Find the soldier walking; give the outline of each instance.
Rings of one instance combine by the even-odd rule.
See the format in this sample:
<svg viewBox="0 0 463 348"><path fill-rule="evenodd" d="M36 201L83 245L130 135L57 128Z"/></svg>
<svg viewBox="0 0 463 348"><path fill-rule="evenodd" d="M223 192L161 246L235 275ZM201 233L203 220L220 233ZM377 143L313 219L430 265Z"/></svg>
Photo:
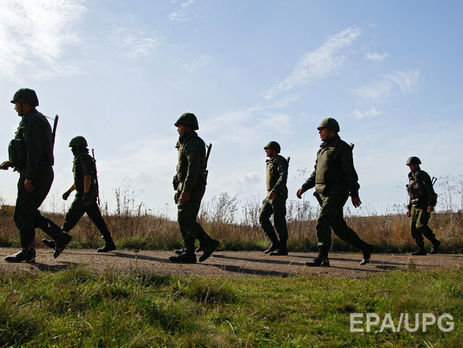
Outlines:
<svg viewBox="0 0 463 348"><path fill-rule="evenodd" d="M208 235L197 221L197 216L199 212L201 201L205 192L206 184L206 149L204 141L200 138L196 132L199 128L198 122L196 116L191 113L184 113L180 117L174 124L177 128L179 135L179 140L177 172L177 179L174 183L175 194L174 200L177 205L179 226L184 242L184 250L179 254L169 258L170 261L178 263L196 263L196 257L194 247L195 240L198 239L203 250L203 253L198 261L203 261L210 257L220 243Z"/></svg>
<svg viewBox="0 0 463 348"><path fill-rule="evenodd" d="M358 208L361 204L358 192L359 188L358 177L353 164L352 148L337 135L340 130L338 122L332 118L326 118L319 124L318 129L322 143L318 152L314 170L312 174L297 192L297 197L301 198L303 193L309 189L315 186L315 195L321 206L316 226L319 255L311 262L307 263L308 266L329 266L328 254L332 245L331 234L331 228L336 235L344 241L360 249L363 253L363 260L359 263L363 265L369 262L373 246L365 242L347 225L343 217L343 208L350 194L353 206Z"/></svg>
<svg viewBox="0 0 463 348"><path fill-rule="evenodd" d="M407 208L407 216L410 217L410 223L411 233L418 247L417 251L413 252L412 255L426 255L424 245L423 234L432 244L431 254L437 253L441 242L437 240L433 232L428 225L431 212L433 212L437 201L437 196L433 188L433 184L429 175L420 168L421 160L417 157L413 156L408 158L406 164L411 169L408 175L409 183L407 187L410 199Z"/></svg>
<svg viewBox="0 0 463 348"><path fill-rule="evenodd" d="M264 231L272 243L268 249L264 251L265 254L276 255L288 255L287 246L288 233L286 221L286 202L288 195L287 185L288 167L288 162L283 156L279 155L281 148L277 142L271 140L264 148L266 154L269 158L266 162L266 174L267 196L264 200L261 209L259 217L259 221ZM271 225L270 218L273 213L275 228ZM275 229L278 233L279 239L275 233Z"/></svg>
<svg viewBox="0 0 463 348"><path fill-rule="evenodd" d="M96 250L99 252L107 252L115 250L116 246L113 240L105 222L102 217L97 201L98 197L98 186L96 164L94 159L89 153L88 144L85 138L81 136L77 136L70 141L69 146L74 156L73 169L74 183L62 196L63 200L67 200L70 194L75 190L76 192L74 200L66 214L64 223L62 228L65 233L69 233L85 213L99 230L105 242L105 246ZM56 244L54 240L42 239L42 242L49 247L54 248Z"/></svg>
<svg viewBox="0 0 463 348"><path fill-rule="evenodd" d="M9 144L9 160L2 163L0 169L7 170L13 167L20 175L17 186L18 190L16 204L14 212L14 221L20 234L21 251L4 259L8 262L32 262L36 259L35 242L35 228L39 227L56 241L54 256L56 258L70 241L71 237L60 229L55 223L41 215L38 209L48 194L54 178L53 166L54 162L53 149L54 140L50 125L45 116L35 109L40 104L35 91L27 88L22 88L15 93L11 103L15 104L15 110L21 118L15 137Z"/></svg>

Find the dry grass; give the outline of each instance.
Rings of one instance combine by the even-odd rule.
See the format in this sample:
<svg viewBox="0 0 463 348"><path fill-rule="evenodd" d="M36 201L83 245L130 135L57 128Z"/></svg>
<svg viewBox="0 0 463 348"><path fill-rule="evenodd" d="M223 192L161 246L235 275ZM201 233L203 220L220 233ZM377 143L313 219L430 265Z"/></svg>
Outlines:
<svg viewBox="0 0 463 348"><path fill-rule="evenodd" d="M116 211L109 211L107 204L103 204L102 211L109 228L119 248L136 249L172 249L182 247L182 242L177 223L161 213L150 213L142 203L136 203L129 191L116 190ZM260 201L256 199L240 203L237 198L224 193L203 204L199 219L206 231L221 242L221 248L225 250L261 250L267 247L269 243L258 223ZM365 240L375 245L376 251L387 252L405 252L415 249L415 244L409 232L409 219L403 214L404 206L397 205L385 215L354 216L346 209L347 223ZM462 192L463 184L462 177L453 178L448 177L441 180L439 188L439 213L433 214L430 225L439 239L443 241L442 252L463 252L463 241ZM289 249L295 251L311 251L316 250L315 221L319 208L306 201L296 201L290 200L287 204L287 215L289 234ZM84 248L94 248L102 244L99 233L87 217L84 217L71 232L73 236L71 247ZM0 246L19 246L19 236L13 222L11 208L0 209ZM333 250L342 251L355 250L334 236ZM62 213L46 213L54 222L61 223L64 217ZM44 235L38 231L37 241Z"/></svg>

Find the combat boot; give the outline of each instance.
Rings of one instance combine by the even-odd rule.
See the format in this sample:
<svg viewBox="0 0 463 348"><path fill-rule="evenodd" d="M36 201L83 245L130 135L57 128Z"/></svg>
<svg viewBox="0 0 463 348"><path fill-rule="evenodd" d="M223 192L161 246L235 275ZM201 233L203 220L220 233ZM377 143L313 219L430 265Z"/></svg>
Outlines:
<svg viewBox="0 0 463 348"><path fill-rule="evenodd" d="M279 247L277 251L274 251L270 252L270 255L273 256L283 256L288 255L288 253L286 245L286 241L282 240L280 240Z"/></svg>
<svg viewBox="0 0 463 348"><path fill-rule="evenodd" d="M196 256L194 252L194 250L185 250L184 252L180 254L175 256L171 256L169 259L170 261L175 263L192 264L196 263Z"/></svg>
<svg viewBox="0 0 463 348"><path fill-rule="evenodd" d="M186 248L182 248L184 249L180 249L174 250L174 252L175 254L179 255L185 252Z"/></svg>
<svg viewBox="0 0 463 348"><path fill-rule="evenodd" d="M110 236L108 239L105 239L106 244L105 245L103 248L99 248L98 247L97 252L108 252L112 251L116 249L116 246L114 242Z"/></svg>
<svg viewBox="0 0 463 348"><path fill-rule="evenodd" d="M207 245L204 250L202 255L200 256L199 260L200 262L204 261L211 256L214 251L216 250L219 245L220 244L218 240L212 239L211 240L207 242Z"/></svg>
<svg viewBox="0 0 463 348"><path fill-rule="evenodd" d="M71 241L72 237L72 236L67 233L63 232L62 232L59 238L55 239L55 251L53 255L54 258L57 258L65 248L67 244Z"/></svg>
<svg viewBox="0 0 463 348"><path fill-rule="evenodd" d="M370 260L371 254L373 250L373 246L369 244L365 243L366 244L362 249L363 256L363 260L360 263L360 265L364 265L370 262Z"/></svg>
<svg viewBox="0 0 463 348"><path fill-rule="evenodd" d="M430 252L432 254L436 254L438 251L441 243L442 242L436 239L435 240L432 244L433 244L432 248Z"/></svg>
<svg viewBox="0 0 463 348"><path fill-rule="evenodd" d="M22 262L26 262L30 263L31 262L35 262L36 254L35 248L32 246L27 247L29 248L25 248L13 255L6 256L4 260L7 262L17 263Z"/></svg>
<svg viewBox="0 0 463 348"><path fill-rule="evenodd" d="M306 265L310 267L328 267L330 266L328 256L328 249L324 247L320 247L318 256L311 262L307 262Z"/></svg>

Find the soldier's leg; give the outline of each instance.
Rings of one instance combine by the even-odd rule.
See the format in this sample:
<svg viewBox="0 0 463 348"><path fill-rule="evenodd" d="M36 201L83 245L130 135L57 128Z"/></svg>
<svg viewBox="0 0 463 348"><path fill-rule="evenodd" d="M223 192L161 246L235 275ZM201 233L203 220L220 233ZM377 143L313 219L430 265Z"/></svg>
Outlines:
<svg viewBox="0 0 463 348"><path fill-rule="evenodd" d="M14 212L14 221L16 225L19 230L21 247L21 251L13 255L6 256L4 261L11 262L34 262L36 254L34 242L35 232L33 224L29 213L28 215L29 210L27 205L27 201L24 201L18 191L18 195Z"/></svg>
<svg viewBox="0 0 463 348"><path fill-rule="evenodd" d="M279 246L279 251L271 254L272 255L287 255L287 248L288 232L286 220L286 200L276 198L272 202L272 206L274 214L274 222L275 228L279 236L280 243Z"/></svg>
<svg viewBox="0 0 463 348"><path fill-rule="evenodd" d="M331 226L334 232L339 238L347 243L356 247L361 250L363 250L369 245L360 238L357 233L350 228L345 221L343 215L343 208L346 202L348 197L342 196L336 196L332 197L333 207L333 215L331 221Z"/></svg>
<svg viewBox="0 0 463 348"><path fill-rule="evenodd" d="M428 213L426 209L421 209L419 214L418 215L415 226L418 231L423 235L432 243L433 247L430 253L434 253L438 250L441 243L440 241L436 239L435 235L431 229L428 225L430 217L430 213Z"/></svg>
<svg viewBox="0 0 463 348"><path fill-rule="evenodd" d="M81 218L85 212L84 206L82 201L81 198L76 196L74 200L66 213L62 228L63 230L64 231L68 233L74 228L77 223Z"/></svg>
<svg viewBox="0 0 463 348"><path fill-rule="evenodd" d="M336 212L336 208L333 204L329 197L324 196L320 196L322 202L316 224L317 244L318 247L328 251L330 250L332 241L331 238L331 230L330 226L332 217Z"/></svg>
<svg viewBox="0 0 463 348"><path fill-rule="evenodd" d="M273 251L278 249L280 242L270 221L270 218L273 213L273 208L271 203L267 198L263 201L259 216L259 222L262 228L272 243L270 247L266 251L265 249L265 253L269 253Z"/></svg>
<svg viewBox="0 0 463 348"><path fill-rule="evenodd" d="M196 228L194 223L196 218L197 213L194 205L191 201L185 202L180 201L177 206L178 211L177 216L179 227L181 233L184 241L184 252L177 256L170 257L169 260L174 262L185 263L196 263L196 257L194 253L194 245L196 234L195 228Z"/></svg>
<svg viewBox="0 0 463 348"><path fill-rule="evenodd" d="M97 252L106 252L111 251L117 249L109 231L105 222L101 214L101 212L96 202L92 202L85 206L84 207L85 211L91 220L95 225L101 233L102 237L105 241L105 245L103 248L99 248Z"/></svg>
<svg viewBox="0 0 463 348"><path fill-rule="evenodd" d="M420 250L424 250L424 242L423 237L421 231L417 228L417 224L421 211L422 210L416 207L417 206L412 206L410 214L410 226L411 234L417 245Z"/></svg>

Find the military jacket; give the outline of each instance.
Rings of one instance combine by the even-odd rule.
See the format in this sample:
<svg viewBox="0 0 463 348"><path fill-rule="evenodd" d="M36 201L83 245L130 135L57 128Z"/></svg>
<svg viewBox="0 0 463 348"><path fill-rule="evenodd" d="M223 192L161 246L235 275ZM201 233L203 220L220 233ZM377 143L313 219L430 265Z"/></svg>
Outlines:
<svg viewBox="0 0 463 348"><path fill-rule="evenodd" d="M28 179L34 180L37 175L39 166L43 162L51 166L54 164L53 147L53 140L51 128L45 116L35 109L31 109L27 114L23 116L18 127L15 135L15 139L19 140L23 143L23 147L25 154L25 167L20 169L20 173Z"/></svg>
<svg viewBox="0 0 463 348"><path fill-rule="evenodd" d="M322 143L317 155L317 159L314 167L314 171L303 185L305 190L315 187L316 192L325 196L350 194L353 197L358 197L358 191L360 187L358 183L358 177L353 164L352 148L337 135L336 136Z"/></svg>
<svg viewBox="0 0 463 348"><path fill-rule="evenodd" d="M421 207L426 207L430 205L435 206L437 198L432 183L430 176L424 171L420 169L413 172L409 172L408 177L409 183L407 187L410 198L409 204L408 206L409 208L413 205Z"/></svg>
<svg viewBox="0 0 463 348"><path fill-rule="evenodd" d="M204 141L198 136L196 132L192 132L179 138L178 160L177 169L177 178L178 182L177 191L193 191L198 186L202 186L206 184L205 165L206 147Z"/></svg>
<svg viewBox="0 0 463 348"><path fill-rule="evenodd" d="M93 158L89 155L88 151L81 152L74 157L73 166L74 183L77 194L79 196L83 195L84 191L84 176L89 175L91 176L91 183L89 191L89 196L95 198L97 197L96 176L96 167Z"/></svg>
<svg viewBox="0 0 463 348"><path fill-rule="evenodd" d="M272 191L276 193L278 197L287 198L288 193L287 186L288 166L288 162L284 157L280 155L276 155L273 159L268 159L266 162L267 165L266 170L266 183L268 192Z"/></svg>

